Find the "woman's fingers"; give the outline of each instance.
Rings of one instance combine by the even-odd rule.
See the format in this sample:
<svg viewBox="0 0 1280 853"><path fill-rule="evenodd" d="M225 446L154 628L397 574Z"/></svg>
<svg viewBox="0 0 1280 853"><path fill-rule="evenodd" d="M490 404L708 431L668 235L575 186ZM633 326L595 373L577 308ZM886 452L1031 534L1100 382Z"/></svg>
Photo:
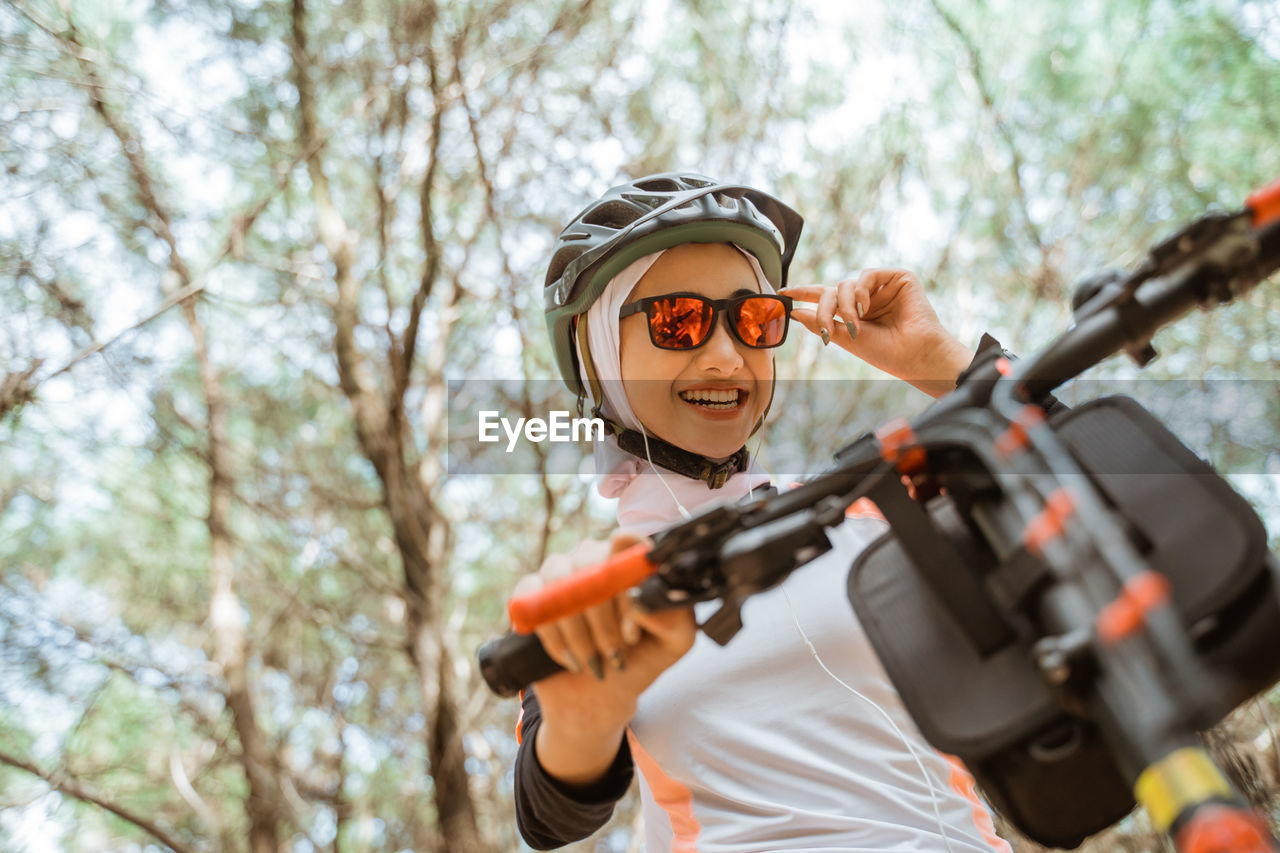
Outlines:
<svg viewBox="0 0 1280 853"><path fill-rule="evenodd" d="M549 655L566 669L573 672L590 672L598 679L603 679L606 667L622 671L626 665L626 648L639 642L642 630L630 609L627 596L623 594L578 613L539 627L535 632ZM516 588L517 595L530 593L582 571L599 565L610 556L646 540L643 536L619 530L608 542L584 540L571 553L553 555L547 558L537 573L521 579Z"/></svg>
<svg viewBox="0 0 1280 853"><path fill-rule="evenodd" d="M603 679L605 663L615 661L622 645L621 635L616 607L611 600L587 609L581 614L560 620L570 648L591 673L598 679ZM575 573L604 562L611 553L610 544L593 540L583 540L570 555L571 572Z"/></svg>
<svg viewBox="0 0 1280 853"><path fill-rule="evenodd" d="M632 610L629 592L625 592L613 599L614 614L623 646L633 646L641 640L641 629ZM609 543L611 555L641 543L652 544L647 537L625 530L618 530L612 535ZM619 656L611 659L611 663L618 669L625 667L625 649L619 649Z"/></svg>
<svg viewBox="0 0 1280 853"><path fill-rule="evenodd" d="M835 331L826 331L829 338L839 345L853 352L853 346L861 329L861 325L844 320L842 312L827 328ZM791 315L792 320L805 327L808 331L821 336L823 330L816 310L809 308L793 308Z"/></svg>
<svg viewBox="0 0 1280 853"><path fill-rule="evenodd" d="M679 658L693 646L697 630L697 625L691 608L676 608L645 614L638 614L637 620L662 649L664 654L673 660Z"/></svg>
<svg viewBox="0 0 1280 853"><path fill-rule="evenodd" d="M860 326L860 320L865 314L870 302L870 287L859 280L844 280L834 287L819 285L804 285L785 288L780 292L798 301L814 303L816 308L794 307L790 316L810 331L823 337L825 345L833 339L846 346L856 340ZM847 344L843 337L844 333L848 335Z"/></svg>
<svg viewBox="0 0 1280 853"><path fill-rule="evenodd" d="M641 629L635 617L629 594L624 594L614 598L614 604L617 609L617 615L624 643L628 646L636 645L641 638Z"/></svg>
<svg viewBox="0 0 1280 853"><path fill-rule="evenodd" d="M582 615L582 621L587 629L587 638L591 648L586 663L588 668L597 679L603 679L606 662L618 670L622 644L620 625L616 606L612 599L587 609ZM587 539L577 546L572 555L575 570L579 571L586 567L598 565L606 560L612 551L607 543Z"/></svg>
<svg viewBox="0 0 1280 853"><path fill-rule="evenodd" d="M591 673L598 679L604 679L604 657L592 628L584 615L580 614L559 621L559 625L570 653Z"/></svg>
<svg viewBox="0 0 1280 853"><path fill-rule="evenodd" d="M871 293L875 283L875 279L872 273L865 273L857 279L841 281L835 288L837 296L837 308L845 323L851 341L856 340L864 317L870 304Z"/></svg>
<svg viewBox="0 0 1280 853"><path fill-rule="evenodd" d="M837 293L835 289L825 288L820 297L816 311L818 330L823 339L824 345L828 344L835 331L835 324L834 320L837 304Z"/></svg>
<svg viewBox="0 0 1280 853"><path fill-rule="evenodd" d="M570 649L561 631L558 623L552 623L535 629L535 633L548 655L567 671L574 673L580 673L582 668L576 656Z"/></svg>
<svg viewBox="0 0 1280 853"><path fill-rule="evenodd" d="M836 286L806 285L785 288L780 292L816 307L794 307L790 316L808 330L836 343L874 367L908 382L931 396L941 397L953 390L955 379L972 358L972 354L942 325L917 276L907 269L865 269L857 279L843 280ZM839 311L840 325L832 323L833 313Z"/></svg>
<svg viewBox="0 0 1280 853"><path fill-rule="evenodd" d="M825 285L791 285L778 291L779 294L789 296L795 301L806 302L817 302L824 291L828 289Z"/></svg>
<svg viewBox="0 0 1280 853"><path fill-rule="evenodd" d="M622 636L618 608L614 601L610 600L602 605L591 608L584 614L596 651L590 664L592 672L602 678L603 672L597 673L597 666L607 665L617 670L625 669L624 641Z"/></svg>
<svg viewBox="0 0 1280 853"><path fill-rule="evenodd" d="M575 614L540 627L536 633L549 655L566 669L572 672L581 672L588 668L593 670L600 667L600 659L593 640L591 630L582 614ZM534 589L554 583L574 573L579 566L571 555L556 554L547 558L536 576L538 583Z"/></svg>
<svg viewBox="0 0 1280 853"><path fill-rule="evenodd" d="M576 673L581 671L581 666L575 655L571 652L558 622L552 622L538 627L534 632L549 656L568 671ZM545 586L547 582L541 572L527 575L519 580L514 590L515 596L532 594ZM548 563L561 559L558 555L548 559ZM548 567L544 562L543 570Z"/></svg>
<svg viewBox="0 0 1280 853"><path fill-rule="evenodd" d="M834 334L834 317L837 303L835 289L820 285L801 285L781 289L779 293L792 297L795 301L815 303L817 308L793 307L791 316L812 332L821 335L825 344L829 344Z"/></svg>

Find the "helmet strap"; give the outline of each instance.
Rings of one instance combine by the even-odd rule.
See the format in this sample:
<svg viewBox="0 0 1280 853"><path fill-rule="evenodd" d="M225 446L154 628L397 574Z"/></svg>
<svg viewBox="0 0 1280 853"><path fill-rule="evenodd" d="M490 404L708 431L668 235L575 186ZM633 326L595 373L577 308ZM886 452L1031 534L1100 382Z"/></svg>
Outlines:
<svg viewBox="0 0 1280 853"><path fill-rule="evenodd" d="M591 398L598 402L593 412L598 410L604 398L603 390L598 379L594 363L591 356L588 340L586 314L574 317L574 330L577 336L578 342L577 350L582 360L579 383L581 396L584 377L590 390Z"/></svg>
<svg viewBox="0 0 1280 853"><path fill-rule="evenodd" d="M724 460L715 461L672 444L654 435L647 436L604 415L601 408L604 395L589 351L585 314L575 319L578 348L582 361L581 376L590 387L592 399L598 401L592 410L592 416L603 421L616 440L620 449L663 468L689 478L706 482L711 489L720 489L733 474L746 470L750 458L745 446ZM763 424L763 415L753 432ZM581 392L578 398L581 410L582 398Z"/></svg>
<svg viewBox="0 0 1280 853"><path fill-rule="evenodd" d="M600 418L614 436L620 449L660 467L689 478L706 482L710 489L720 489L732 475L748 469L749 455L745 446L724 460L715 461L670 443L653 434L647 436L636 430L628 428L610 418L606 417L597 406L592 413L593 417Z"/></svg>

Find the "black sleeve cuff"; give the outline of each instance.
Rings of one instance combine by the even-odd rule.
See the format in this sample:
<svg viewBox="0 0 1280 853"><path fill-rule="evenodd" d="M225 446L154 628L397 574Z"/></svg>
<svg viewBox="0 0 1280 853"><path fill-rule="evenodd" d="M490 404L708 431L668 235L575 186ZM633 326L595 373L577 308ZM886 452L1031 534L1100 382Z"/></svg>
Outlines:
<svg viewBox="0 0 1280 853"><path fill-rule="evenodd" d="M1013 361L1017 359L1015 355L1003 348L997 339L985 332L980 341L973 359L968 367L959 374L956 383L957 387L964 383L971 375L985 369L998 358L1003 357ZM1052 395L1046 395L1041 405L1047 415L1051 416L1062 412L1069 411L1069 407L1059 401Z"/></svg>
<svg viewBox="0 0 1280 853"><path fill-rule="evenodd" d="M541 722L541 714L533 691L526 691L521 726L521 744L515 762L515 805L517 825L525 842L537 850L549 850L587 837L604 825L610 817L617 802L626 792L633 777L633 764L628 742L624 737L613 762L603 778L589 786L581 787L568 786L548 774L539 763L535 748L536 734Z"/></svg>

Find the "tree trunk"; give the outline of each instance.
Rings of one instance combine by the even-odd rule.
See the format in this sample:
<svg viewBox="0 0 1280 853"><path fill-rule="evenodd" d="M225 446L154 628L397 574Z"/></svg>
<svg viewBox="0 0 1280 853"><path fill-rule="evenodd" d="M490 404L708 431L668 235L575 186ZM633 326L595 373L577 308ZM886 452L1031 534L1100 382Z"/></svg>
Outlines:
<svg viewBox="0 0 1280 853"><path fill-rule="evenodd" d="M393 342L387 350L389 368L382 383L376 382L374 368L356 346L355 331L360 322L360 283L352 272L358 238L333 203L323 163L306 31L307 15L305 0L292 0L292 58L298 97L299 146L307 155L319 236L333 262L336 291L334 343L342 391L350 402L359 444L381 480L384 502L402 561L404 597L408 612L406 645L417 675L428 720L426 738L437 818L437 853L481 853L487 848L481 838L469 786L459 729L452 660L441 625L440 569L444 558L444 527L425 487L407 461L412 443L405 413L404 395L412 369L413 341ZM416 318L434 274L429 272L421 299L414 303L412 334L417 335Z"/></svg>
<svg viewBox="0 0 1280 853"><path fill-rule="evenodd" d="M194 295L181 304L190 331L207 411L207 435L206 462L209 468L209 511L206 519L210 551L210 621L214 637L214 657L226 682L226 699L241 746L241 760L250 790L246 805L250 826L250 848L253 853L277 853L279 829L284 813L281 791L265 736L256 721L247 670L248 651L240 604L235 588L235 549L227 522L235 486L229 466L226 404L220 374L209 355L205 331L198 314ZM107 90L94 63L86 60L74 26L69 28L63 37L75 50L85 76L91 105L115 137L128 164L136 196L149 215L146 225L169 248L169 266L183 291L193 286L192 274L177 245L168 208L160 200L139 138L105 99Z"/></svg>
<svg viewBox="0 0 1280 853"><path fill-rule="evenodd" d="M215 661L221 670L227 686L227 701L241 747L241 759L249 785L247 808L250 826L250 848L253 853L275 853L279 848L279 825L283 819L282 795L266 739L257 723L248 675L248 652L240 601L235 590L235 569L233 547L227 520L233 493L233 482L228 469L226 407L220 377L208 354L204 328L191 301L182 306L195 343L195 353L207 406L208 462L210 469L210 507L206 521L210 537L211 624L215 643Z"/></svg>

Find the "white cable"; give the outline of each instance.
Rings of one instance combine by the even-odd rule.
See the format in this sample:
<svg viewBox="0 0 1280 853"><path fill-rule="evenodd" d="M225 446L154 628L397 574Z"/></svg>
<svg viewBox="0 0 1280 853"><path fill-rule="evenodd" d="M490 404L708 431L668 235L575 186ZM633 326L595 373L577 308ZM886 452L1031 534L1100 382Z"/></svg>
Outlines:
<svg viewBox="0 0 1280 853"><path fill-rule="evenodd" d="M926 783L932 799L932 805L937 825L948 853L954 853L939 807L940 797L929 774L911 743L886 711L874 701L857 690L834 674L822 660L800 623L788 591L784 585L780 587L783 593L795 625L804 643L821 668L834 680L852 694L870 705L885 719L904 745L915 762Z"/></svg>
<svg viewBox="0 0 1280 853"><path fill-rule="evenodd" d="M783 585L782 590L794 623L805 645L824 672L850 693L872 706L886 721L904 745L915 762L929 790L935 819L948 853L954 853L939 807L940 798L931 778L911 743L886 711L873 700L861 693L834 674L822 660L800 623L787 589ZM646 459L650 468L667 490L683 518L688 520L691 516L651 460L647 432L641 423L640 430L645 445ZM750 454L752 468L756 462L755 454Z"/></svg>
<svg viewBox="0 0 1280 853"><path fill-rule="evenodd" d="M758 467L759 459L763 449L763 427L759 430L760 436L756 439L757 445L755 452L748 452L748 456L749 466L746 473L749 475L759 470L762 474L771 477L763 467ZM745 444L751 440L752 436L748 436L748 440Z"/></svg>
<svg viewBox="0 0 1280 853"><path fill-rule="evenodd" d="M692 518L691 514L680 502L675 493L662 475L652 461L648 441L647 432L642 423L639 423L640 429L644 442L646 454L646 459L652 472L657 475L660 481L672 498L682 518L686 520Z"/></svg>

